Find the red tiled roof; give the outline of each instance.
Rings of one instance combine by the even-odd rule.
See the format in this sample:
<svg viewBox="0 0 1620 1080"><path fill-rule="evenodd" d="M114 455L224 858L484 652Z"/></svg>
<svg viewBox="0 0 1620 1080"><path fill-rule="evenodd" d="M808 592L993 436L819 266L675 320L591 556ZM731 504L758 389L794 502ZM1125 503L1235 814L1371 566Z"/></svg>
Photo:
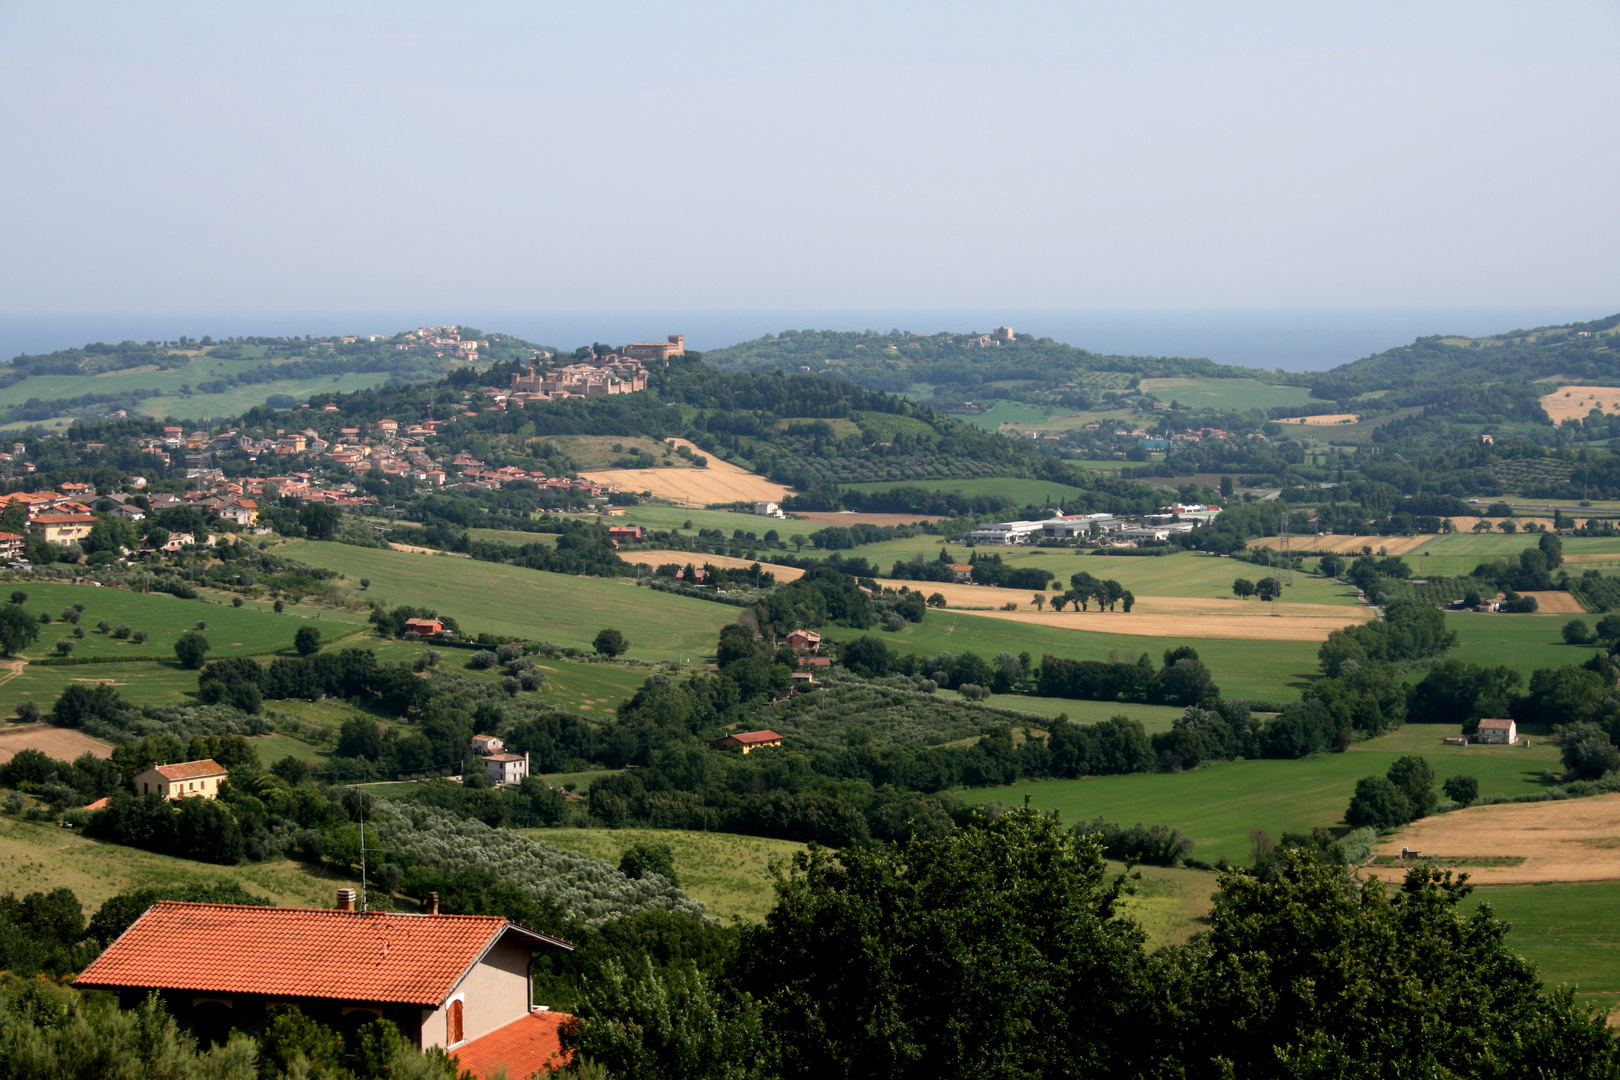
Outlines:
<svg viewBox="0 0 1620 1080"><path fill-rule="evenodd" d="M519 927L498 916L412 915L349 912L332 909L291 909L158 901L76 979L76 986L149 988L439 1006L471 966L504 934L515 933L536 943L572 948L556 939Z"/></svg>
<svg viewBox="0 0 1620 1080"><path fill-rule="evenodd" d="M480 1080L486 1080L504 1064L508 1076L518 1078L566 1066L572 1058L572 1052L561 1048L559 1029L562 1023L573 1018L567 1014L548 1011L536 1011L464 1045L453 1053L459 1068L472 1072Z"/></svg>
<svg viewBox="0 0 1620 1080"><path fill-rule="evenodd" d="M228 770L210 758L204 760L154 766L156 771L170 781L188 780L203 777L227 774Z"/></svg>
<svg viewBox="0 0 1620 1080"><path fill-rule="evenodd" d="M93 524L96 520L94 516L90 514L52 513L42 513L32 518L32 523L39 524Z"/></svg>
<svg viewBox="0 0 1620 1080"><path fill-rule="evenodd" d="M768 729L754 732L736 733L729 737L740 743L749 744L776 741L781 741L783 736Z"/></svg>

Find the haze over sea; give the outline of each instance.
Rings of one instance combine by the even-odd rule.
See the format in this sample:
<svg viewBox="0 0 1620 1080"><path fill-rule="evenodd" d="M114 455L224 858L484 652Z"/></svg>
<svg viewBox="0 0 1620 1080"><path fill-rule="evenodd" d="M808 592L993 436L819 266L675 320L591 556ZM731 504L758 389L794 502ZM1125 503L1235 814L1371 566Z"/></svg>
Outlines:
<svg viewBox="0 0 1620 1080"><path fill-rule="evenodd" d="M618 344L684 332L690 347L705 351L788 329L948 331L986 331L999 324L1101 353L1201 357L1227 364L1291 371L1323 370L1434 334L1483 335L1536 326L1590 320L1614 313L1611 309L1580 307L1277 310L982 310L526 311L79 313L48 314L0 313L0 358L77 347L93 341L166 340L181 336L388 334L420 325L463 324L564 348L600 341Z"/></svg>

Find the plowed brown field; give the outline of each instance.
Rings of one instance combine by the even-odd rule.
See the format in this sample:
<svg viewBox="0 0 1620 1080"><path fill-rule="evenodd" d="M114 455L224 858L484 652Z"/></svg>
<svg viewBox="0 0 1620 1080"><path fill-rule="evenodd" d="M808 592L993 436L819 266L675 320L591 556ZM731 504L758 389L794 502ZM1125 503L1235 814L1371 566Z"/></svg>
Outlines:
<svg viewBox="0 0 1620 1080"><path fill-rule="evenodd" d="M622 491L645 492L688 506L703 506L708 504L741 501L779 501L792 493L790 489L702 451L684 440L671 440L707 457L707 468L595 470L578 474L594 482L613 485Z"/></svg>
<svg viewBox="0 0 1620 1080"><path fill-rule="evenodd" d="M1478 884L1497 884L1620 879L1620 793L1540 803L1506 804L1476 807L1426 818L1403 829L1375 849L1375 854L1398 855L1403 845L1444 862L1454 859ZM1522 857L1524 862L1510 866L1468 865L1469 860L1503 856ZM1399 867L1367 868L1387 880L1399 875ZM1513 753L1513 748L1481 748L1482 752Z"/></svg>

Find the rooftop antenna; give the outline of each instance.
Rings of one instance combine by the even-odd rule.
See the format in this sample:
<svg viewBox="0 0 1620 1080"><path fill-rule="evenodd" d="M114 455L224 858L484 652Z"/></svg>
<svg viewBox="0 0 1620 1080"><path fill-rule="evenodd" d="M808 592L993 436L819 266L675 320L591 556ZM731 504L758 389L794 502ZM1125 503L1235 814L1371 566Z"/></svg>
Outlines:
<svg viewBox="0 0 1620 1080"><path fill-rule="evenodd" d="M359 823L360 839L361 897L361 913L368 912L369 906L365 834L365 809L364 796L356 785L351 788L356 794L360 817Z"/></svg>

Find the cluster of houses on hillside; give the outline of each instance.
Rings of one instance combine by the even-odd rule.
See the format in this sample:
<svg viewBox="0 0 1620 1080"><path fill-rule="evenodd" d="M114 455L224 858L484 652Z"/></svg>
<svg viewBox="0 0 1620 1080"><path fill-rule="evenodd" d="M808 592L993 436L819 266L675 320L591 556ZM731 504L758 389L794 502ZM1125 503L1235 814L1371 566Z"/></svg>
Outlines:
<svg viewBox="0 0 1620 1080"><path fill-rule="evenodd" d="M977 545L1014 545L1046 542L1087 541L1132 546L1143 540L1163 541L1176 534L1188 532L1212 521L1220 514L1222 507L1202 504L1178 504L1160 508L1159 513L1146 515L1139 522L1107 513L1065 515L1055 510L1052 517L1039 520L1009 521L982 526L967 533L967 542Z"/></svg>

